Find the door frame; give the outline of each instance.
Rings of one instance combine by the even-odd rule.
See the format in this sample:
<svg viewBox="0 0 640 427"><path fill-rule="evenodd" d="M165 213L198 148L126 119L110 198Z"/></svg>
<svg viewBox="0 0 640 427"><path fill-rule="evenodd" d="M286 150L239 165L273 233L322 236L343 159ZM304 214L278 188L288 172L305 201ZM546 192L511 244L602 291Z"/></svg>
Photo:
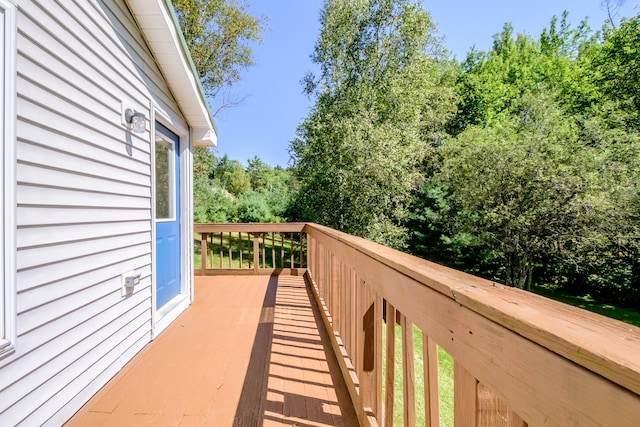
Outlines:
<svg viewBox="0 0 640 427"><path fill-rule="evenodd" d="M152 314L151 339L155 338L189 306L193 300L194 289L193 282L193 239L189 236L193 236L192 189L192 144L188 128L175 118L173 119L160 108L152 103L150 111L151 142L150 146L151 168L151 209L152 213L151 230L152 278L152 293L151 304ZM176 208L180 210L180 293L161 308L156 310L157 285L156 281L157 273L156 247L155 176L155 148L156 120L177 135L179 139L179 182L180 196Z"/></svg>

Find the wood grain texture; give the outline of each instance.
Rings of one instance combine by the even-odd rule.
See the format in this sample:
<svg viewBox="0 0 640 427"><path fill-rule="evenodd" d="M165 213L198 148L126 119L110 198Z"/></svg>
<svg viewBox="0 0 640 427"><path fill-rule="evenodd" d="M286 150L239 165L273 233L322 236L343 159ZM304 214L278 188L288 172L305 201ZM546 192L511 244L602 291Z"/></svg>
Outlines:
<svg viewBox="0 0 640 427"><path fill-rule="evenodd" d="M432 340L453 356L460 368L495 391L496 396L522 419L514 418L515 423L527 421L532 425L634 425L640 417L640 398L637 391L640 378L640 329L518 290L506 287L407 255L362 239L313 224L307 224L305 230L309 239L322 249L309 266L311 273L325 262L326 257L336 257L379 295L412 320ZM356 359L360 351L351 356Z"/></svg>
<svg viewBox="0 0 640 427"><path fill-rule="evenodd" d="M414 344L414 336L413 325L405 316L401 314L402 342L402 357L403 379L404 426L413 427L416 425L416 407L415 384L415 372L414 357L415 353Z"/></svg>
<svg viewBox="0 0 640 427"><path fill-rule="evenodd" d="M386 308L386 366L385 389L385 404L384 423L385 427L394 427L394 411L395 385L395 329L396 309L389 303L387 303Z"/></svg>
<svg viewBox="0 0 640 427"><path fill-rule="evenodd" d="M423 333L422 337L423 343L423 358L424 388L425 414L425 427L438 427L440 423L439 398L438 365L439 365L438 358L437 343L427 335Z"/></svg>
<svg viewBox="0 0 640 427"><path fill-rule="evenodd" d="M457 426L477 426L477 387L478 381L459 363L454 362L454 424Z"/></svg>
<svg viewBox="0 0 640 427"><path fill-rule="evenodd" d="M235 276L223 278L198 278L196 282L196 300L188 310L156 340L149 345L69 422L69 426L91 426L98 422L107 425L138 425L142 424L171 425L257 426L264 425L354 426L358 423L318 310L309 293L302 277Z"/></svg>

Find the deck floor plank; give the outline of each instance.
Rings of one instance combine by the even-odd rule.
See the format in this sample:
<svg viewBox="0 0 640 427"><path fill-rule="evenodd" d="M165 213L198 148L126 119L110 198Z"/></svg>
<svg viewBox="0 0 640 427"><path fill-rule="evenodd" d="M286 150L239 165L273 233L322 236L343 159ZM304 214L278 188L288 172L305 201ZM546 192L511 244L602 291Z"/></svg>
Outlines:
<svg viewBox="0 0 640 427"><path fill-rule="evenodd" d="M317 310L302 277L288 276L211 276L196 278L196 297L194 303L165 331L145 348L68 422L67 426L116 426L149 424L185 426L297 426L301 427L356 426L358 422Z"/></svg>

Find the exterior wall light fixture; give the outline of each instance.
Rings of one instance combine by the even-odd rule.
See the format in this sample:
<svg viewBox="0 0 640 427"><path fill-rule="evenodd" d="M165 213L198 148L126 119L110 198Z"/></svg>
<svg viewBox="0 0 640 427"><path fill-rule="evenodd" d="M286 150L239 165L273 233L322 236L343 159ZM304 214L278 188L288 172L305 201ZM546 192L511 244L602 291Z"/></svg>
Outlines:
<svg viewBox="0 0 640 427"><path fill-rule="evenodd" d="M145 132L146 128L146 118L144 113L138 112L128 108L125 111L125 117L126 121L132 128L133 132L137 133L141 133Z"/></svg>

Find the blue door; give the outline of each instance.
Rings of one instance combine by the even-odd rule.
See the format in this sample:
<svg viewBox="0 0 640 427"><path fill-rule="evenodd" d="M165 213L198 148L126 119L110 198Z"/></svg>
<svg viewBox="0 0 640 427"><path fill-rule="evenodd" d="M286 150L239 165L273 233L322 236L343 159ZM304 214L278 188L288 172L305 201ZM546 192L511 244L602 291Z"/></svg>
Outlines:
<svg viewBox="0 0 640 427"><path fill-rule="evenodd" d="M180 195L179 140L178 136L156 121L155 150L156 247L156 308L160 308L180 293L181 288L180 279L181 275L180 260Z"/></svg>

